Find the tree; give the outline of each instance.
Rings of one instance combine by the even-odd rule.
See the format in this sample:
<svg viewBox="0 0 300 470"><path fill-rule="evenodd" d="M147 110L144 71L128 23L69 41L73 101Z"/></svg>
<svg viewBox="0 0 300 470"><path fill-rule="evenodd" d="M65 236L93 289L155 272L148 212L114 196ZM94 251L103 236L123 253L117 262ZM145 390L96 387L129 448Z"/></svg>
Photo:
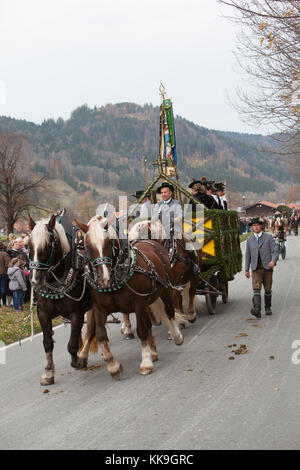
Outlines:
<svg viewBox="0 0 300 470"><path fill-rule="evenodd" d="M15 222L28 208L31 204L31 199L33 191L40 188L45 176L33 178L32 175L26 174L26 164L24 160L24 151L27 141L24 136L6 132L0 135L0 210L7 227L8 233L13 232Z"/></svg>
<svg viewBox="0 0 300 470"><path fill-rule="evenodd" d="M251 82L250 91L243 90L238 92L238 101L235 105L243 119L249 123L271 126L280 132L275 137L280 144L279 153L297 161L300 161L299 145L300 125L300 1L287 0L283 1L265 0L218 0L222 4L233 7L235 14L233 19L239 27L237 58L239 63Z"/></svg>

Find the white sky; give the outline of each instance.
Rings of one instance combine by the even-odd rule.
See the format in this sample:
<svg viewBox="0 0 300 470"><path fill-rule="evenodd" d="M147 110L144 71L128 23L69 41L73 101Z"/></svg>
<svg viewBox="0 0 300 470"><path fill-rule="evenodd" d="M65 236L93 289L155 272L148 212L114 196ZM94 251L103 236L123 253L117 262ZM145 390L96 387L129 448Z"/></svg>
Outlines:
<svg viewBox="0 0 300 470"><path fill-rule="evenodd" d="M221 6L213 0L0 0L0 115L4 115L39 122L48 118L69 117L72 110L86 102L90 107L104 105L110 103L127 102L161 104L158 89L161 80L164 84L169 98L173 98L175 114L208 128L252 133L261 131L246 126L229 103L228 95L233 96L236 88L242 84L242 76L234 60L235 38L234 25L228 20L221 17L222 13L231 14L231 10Z"/></svg>

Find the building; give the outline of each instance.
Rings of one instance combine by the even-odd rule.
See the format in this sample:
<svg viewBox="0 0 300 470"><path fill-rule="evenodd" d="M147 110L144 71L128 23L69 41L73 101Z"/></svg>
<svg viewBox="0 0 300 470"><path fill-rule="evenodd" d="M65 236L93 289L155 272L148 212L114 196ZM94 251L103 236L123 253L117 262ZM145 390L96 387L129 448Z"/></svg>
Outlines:
<svg viewBox="0 0 300 470"><path fill-rule="evenodd" d="M276 208L281 205L285 205L290 208L296 210L300 212L300 205L293 203L286 204L284 203L273 203L266 201L261 201L244 208L245 209L246 217L260 217L264 216L268 217L273 215Z"/></svg>
<svg viewBox="0 0 300 470"><path fill-rule="evenodd" d="M246 217L253 217L272 216L274 212L274 211L278 206L278 204L273 203L265 201L261 201L259 202L245 207Z"/></svg>

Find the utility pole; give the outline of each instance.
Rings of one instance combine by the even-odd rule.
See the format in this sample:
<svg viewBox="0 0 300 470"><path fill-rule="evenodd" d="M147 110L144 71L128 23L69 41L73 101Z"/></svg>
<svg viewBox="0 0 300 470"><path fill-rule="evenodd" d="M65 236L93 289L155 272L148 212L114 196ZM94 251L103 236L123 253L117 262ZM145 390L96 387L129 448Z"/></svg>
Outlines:
<svg viewBox="0 0 300 470"><path fill-rule="evenodd" d="M144 182L144 189L146 189L147 185L147 169L146 165L147 163L147 159L143 154L142 157L142 170Z"/></svg>

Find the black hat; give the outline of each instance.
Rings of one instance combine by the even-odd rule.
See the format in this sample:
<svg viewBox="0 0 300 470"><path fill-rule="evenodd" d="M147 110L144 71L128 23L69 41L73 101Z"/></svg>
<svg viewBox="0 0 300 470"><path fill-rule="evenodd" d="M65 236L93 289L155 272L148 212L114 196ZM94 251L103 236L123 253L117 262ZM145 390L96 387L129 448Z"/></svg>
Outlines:
<svg viewBox="0 0 300 470"><path fill-rule="evenodd" d="M225 186L224 183L220 182L219 183L215 183L214 186L215 190L218 191L223 191L225 190Z"/></svg>
<svg viewBox="0 0 300 470"><path fill-rule="evenodd" d="M132 195L132 196L138 199L141 197L144 192L144 190L138 190L133 194ZM146 192L145 197L150 197L149 193L147 193Z"/></svg>
<svg viewBox="0 0 300 470"><path fill-rule="evenodd" d="M197 180L193 179L191 183L190 183L188 187L191 188L196 184L199 183L202 185L204 184L203 181L199 180Z"/></svg>
<svg viewBox="0 0 300 470"><path fill-rule="evenodd" d="M160 187L157 189L157 193L159 193L160 195L161 189L165 188L169 188L173 193L174 191L174 187L169 183L165 182L163 183L162 183Z"/></svg>
<svg viewBox="0 0 300 470"><path fill-rule="evenodd" d="M258 223L262 225L264 225L264 223L259 217L255 217L251 219L248 225L251 226L256 223Z"/></svg>
<svg viewBox="0 0 300 470"><path fill-rule="evenodd" d="M204 186L208 189L214 188L215 181L205 181Z"/></svg>

